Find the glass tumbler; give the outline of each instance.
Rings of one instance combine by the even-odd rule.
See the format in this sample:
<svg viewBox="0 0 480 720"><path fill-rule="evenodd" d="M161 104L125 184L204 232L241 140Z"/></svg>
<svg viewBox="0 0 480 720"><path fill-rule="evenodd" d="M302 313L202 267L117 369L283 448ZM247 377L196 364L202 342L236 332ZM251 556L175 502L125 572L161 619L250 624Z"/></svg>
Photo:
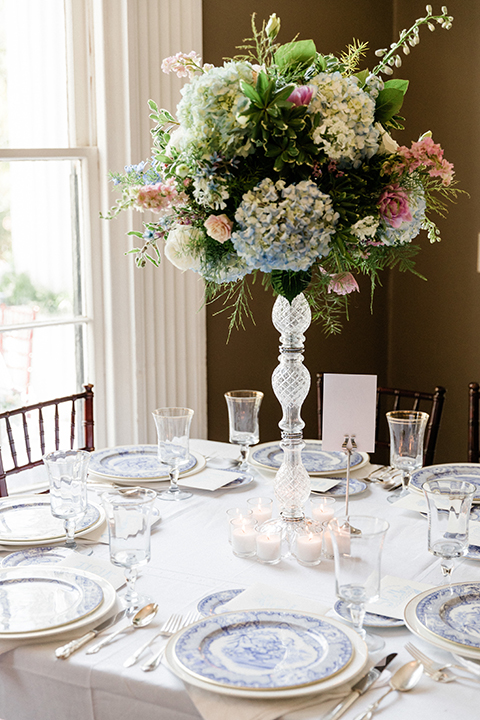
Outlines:
<svg viewBox="0 0 480 720"><path fill-rule="evenodd" d="M75 539L76 524L83 516L87 508L87 474L90 457L90 453L82 450L69 450L67 451L55 451L44 456L43 461L46 467L49 479L51 512L53 516L63 519L66 533L66 547L70 549L78 549Z"/></svg>

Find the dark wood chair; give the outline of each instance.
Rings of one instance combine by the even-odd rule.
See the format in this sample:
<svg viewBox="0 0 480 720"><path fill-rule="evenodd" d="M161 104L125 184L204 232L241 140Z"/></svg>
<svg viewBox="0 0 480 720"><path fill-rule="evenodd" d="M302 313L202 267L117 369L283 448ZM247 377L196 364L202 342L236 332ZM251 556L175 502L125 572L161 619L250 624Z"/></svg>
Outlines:
<svg viewBox="0 0 480 720"><path fill-rule="evenodd" d="M479 437L479 416L480 394L480 388L478 383L474 382L469 384L469 414L468 437L468 462L473 463L478 463L480 460Z"/></svg>
<svg viewBox="0 0 480 720"><path fill-rule="evenodd" d="M73 448L94 451L93 385L86 384L83 392L7 411L0 413L0 497L8 496L7 477L43 464L42 456L47 452L60 449ZM84 433L80 439L78 416L82 417ZM2 454L1 437L6 439Z"/></svg>
<svg viewBox="0 0 480 720"><path fill-rule="evenodd" d="M375 454L371 456L372 462L389 463L389 454L387 450L390 446L388 426L385 415L387 411L400 410L418 410L426 412L430 415L425 435L424 450L424 465L433 465L435 450L446 390L441 386L437 386L433 393L429 393L395 388L377 387ZM317 373L317 398L318 436L321 440L322 428L322 408L323 374ZM477 451L478 449L478 433L477 435Z"/></svg>

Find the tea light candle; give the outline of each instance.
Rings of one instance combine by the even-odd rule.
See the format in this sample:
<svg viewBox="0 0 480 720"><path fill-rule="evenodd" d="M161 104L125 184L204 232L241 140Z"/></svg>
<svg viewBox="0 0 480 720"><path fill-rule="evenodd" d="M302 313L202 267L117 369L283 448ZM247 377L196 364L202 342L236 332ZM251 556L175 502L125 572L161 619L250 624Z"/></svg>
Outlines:
<svg viewBox="0 0 480 720"><path fill-rule="evenodd" d="M322 534L316 534L309 532L304 535L297 535L296 544L296 555L298 560L305 563L317 563L320 561L322 549Z"/></svg>
<svg viewBox="0 0 480 720"><path fill-rule="evenodd" d="M255 555L256 547L256 540L255 521L248 518L236 518L231 521L232 528L231 537L232 547L234 554L240 557L250 557Z"/></svg>
<svg viewBox="0 0 480 720"><path fill-rule="evenodd" d="M231 508L226 511L227 516L228 520L228 540L231 544L231 534L232 528L231 519L239 519L241 520L252 516L252 511L249 509L236 507L238 508Z"/></svg>
<svg viewBox="0 0 480 720"><path fill-rule="evenodd" d="M322 557L329 559L333 559L334 555L333 547L333 543L331 533L328 529L325 529L323 535L323 540Z"/></svg>
<svg viewBox="0 0 480 720"><path fill-rule="evenodd" d="M260 497L258 498L251 498L247 500L248 505L251 511L252 515L257 521L258 525L260 525L268 520L272 517L272 510L273 500L270 498L264 498Z"/></svg>
<svg viewBox="0 0 480 720"><path fill-rule="evenodd" d="M311 499L312 515L313 519L320 522L328 522L334 517L334 512L335 498L326 498L320 497Z"/></svg>
<svg viewBox="0 0 480 720"><path fill-rule="evenodd" d="M256 545L257 558L261 561L270 564L274 564L280 560L281 548L281 537L280 533L266 531L262 533L257 532Z"/></svg>

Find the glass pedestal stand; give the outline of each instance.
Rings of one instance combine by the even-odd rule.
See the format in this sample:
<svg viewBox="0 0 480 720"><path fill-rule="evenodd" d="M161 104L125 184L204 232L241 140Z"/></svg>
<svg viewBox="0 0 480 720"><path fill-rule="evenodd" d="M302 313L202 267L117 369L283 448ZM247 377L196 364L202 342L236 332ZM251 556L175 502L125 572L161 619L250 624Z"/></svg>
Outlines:
<svg viewBox="0 0 480 720"><path fill-rule="evenodd" d="M280 510L280 516L264 523L261 530L281 526L283 557L291 556L297 534L303 534L312 520L305 517L304 506L310 495L310 478L302 462L301 452L304 445L302 432L305 424L300 416L301 408L310 388L310 375L303 363L304 334L311 322L311 311L305 296L301 293L291 303L284 297L278 296L273 307L272 318L274 326L280 333L280 349L279 364L274 371L272 377L273 390L282 407L283 416L279 424L281 430L282 440L280 444L284 452L282 463L275 477L274 491Z"/></svg>

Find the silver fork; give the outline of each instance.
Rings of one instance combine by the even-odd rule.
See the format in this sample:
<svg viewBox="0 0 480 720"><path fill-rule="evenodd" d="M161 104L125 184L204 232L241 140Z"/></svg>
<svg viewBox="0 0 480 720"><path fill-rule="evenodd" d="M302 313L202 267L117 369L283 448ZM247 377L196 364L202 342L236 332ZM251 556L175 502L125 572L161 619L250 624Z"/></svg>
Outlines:
<svg viewBox="0 0 480 720"><path fill-rule="evenodd" d="M148 661L143 665L141 667L142 671L147 672L151 671L157 668L161 662L166 648L166 642L161 649ZM178 632L202 617L197 611L191 611L182 621L179 627L177 627L175 632ZM175 634L172 631L171 635Z"/></svg>
<svg viewBox="0 0 480 720"><path fill-rule="evenodd" d="M409 642L405 644L405 648L417 661L421 662L424 667L426 673L435 680L442 682L450 682L459 678L454 673L448 672L449 668L453 668L465 671L474 676L478 683L480 680L475 674L474 672L462 666L451 663L446 663L444 664L436 662L427 656L415 646Z"/></svg>
<svg viewBox="0 0 480 720"><path fill-rule="evenodd" d="M180 627L183 620L182 616L177 614L172 614L165 622L157 633L145 643L136 650L123 664L124 667L129 667L135 664L144 651L157 639L162 636L169 637L175 633Z"/></svg>

